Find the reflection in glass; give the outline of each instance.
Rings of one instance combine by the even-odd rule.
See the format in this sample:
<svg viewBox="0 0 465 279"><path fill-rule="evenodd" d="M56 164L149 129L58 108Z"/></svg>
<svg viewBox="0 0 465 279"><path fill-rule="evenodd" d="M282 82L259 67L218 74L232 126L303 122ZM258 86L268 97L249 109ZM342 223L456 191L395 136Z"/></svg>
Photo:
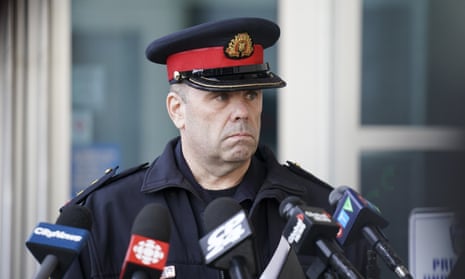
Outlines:
<svg viewBox="0 0 465 279"><path fill-rule="evenodd" d="M425 151L400 151L396 152L364 152L361 156L361 190L363 196L379 207L383 215L390 223L384 231L394 248L406 264L408 259L408 219L411 212L414 208L427 207L440 207L449 208L453 211L464 212L463 197L465 170L465 152ZM385 269L381 278L391 278L389 271Z"/></svg>
<svg viewBox="0 0 465 279"><path fill-rule="evenodd" d="M465 119L462 106L465 102L465 79L463 74L465 70L465 19L462 12L465 7L465 2L451 0L437 1L415 0L408 1L396 0L363 1L362 58L362 78L361 121L362 125L411 125L428 126L432 125L465 126Z"/></svg>

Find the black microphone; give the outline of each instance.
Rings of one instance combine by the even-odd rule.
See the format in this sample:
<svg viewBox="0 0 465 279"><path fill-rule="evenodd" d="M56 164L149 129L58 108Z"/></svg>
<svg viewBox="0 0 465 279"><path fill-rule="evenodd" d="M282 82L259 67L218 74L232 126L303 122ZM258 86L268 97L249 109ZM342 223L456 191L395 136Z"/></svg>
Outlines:
<svg viewBox="0 0 465 279"><path fill-rule="evenodd" d="M200 245L204 258L206 264L215 268L229 271L230 277L234 279L246 279L253 278L256 273L255 253L254 253L252 240L253 232L246 215L244 211L241 207L234 199L226 197L222 197L214 200L206 207L204 214L205 229L210 232L199 240Z"/></svg>
<svg viewBox="0 0 465 279"><path fill-rule="evenodd" d="M330 193L329 199L330 205L337 206L333 216L334 220L340 223L342 227L338 235L337 239L341 245L345 246L362 237L366 238L372 247L383 260L389 268L396 274L398 278L413 278L412 276L400 258L389 244L387 238L382 234L381 229L387 226L388 222L382 217L379 209L354 190L347 186L342 186L335 189Z"/></svg>
<svg viewBox="0 0 465 279"><path fill-rule="evenodd" d="M155 203L147 205L139 212L134 221L131 232L131 238L123 264L120 279L139 278L139 279L160 278L166 263L168 256L171 231L171 220L168 209Z"/></svg>
<svg viewBox="0 0 465 279"><path fill-rule="evenodd" d="M343 254L342 250L335 242L335 238L339 229L339 225L331 219L331 215L320 208L306 206L303 201L298 198L293 196L285 199L281 202L279 210L282 217L289 219L283 231L283 235L295 249L297 253L301 253L310 255L317 256L322 260L324 265L332 267L336 272L344 278L350 279L363 278L363 277L352 264ZM306 274L311 278L317 278L323 270L320 270L316 273L310 268Z"/></svg>
<svg viewBox="0 0 465 279"><path fill-rule="evenodd" d="M91 213L89 209L85 207L77 205L71 205L63 208L61 214L57 219L56 224L40 223L35 227L30 237L26 242L26 246L34 256L41 264L39 269L34 278L38 279L55 278L62 278L73 261L85 245L89 236L89 231L92 225Z"/></svg>

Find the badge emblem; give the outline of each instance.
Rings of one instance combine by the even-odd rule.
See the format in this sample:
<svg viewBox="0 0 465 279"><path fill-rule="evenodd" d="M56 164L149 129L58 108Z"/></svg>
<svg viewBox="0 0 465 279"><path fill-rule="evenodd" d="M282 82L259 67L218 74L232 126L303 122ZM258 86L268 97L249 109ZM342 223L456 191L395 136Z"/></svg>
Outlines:
<svg viewBox="0 0 465 279"><path fill-rule="evenodd" d="M225 49L224 51L227 57L236 59L245 58L251 56L254 50L253 42L248 33L238 33L229 43Z"/></svg>

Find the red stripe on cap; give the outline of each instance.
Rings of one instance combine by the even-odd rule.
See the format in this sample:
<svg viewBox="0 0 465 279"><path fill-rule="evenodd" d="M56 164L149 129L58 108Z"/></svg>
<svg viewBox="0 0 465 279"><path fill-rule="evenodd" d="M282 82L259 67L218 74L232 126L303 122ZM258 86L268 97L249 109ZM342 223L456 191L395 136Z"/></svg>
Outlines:
<svg viewBox="0 0 465 279"><path fill-rule="evenodd" d="M254 51L251 56L245 58L235 59L228 58L225 54L223 47L216 47L202 48L175 53L167 58L166 66L167 65L168 80L172 80L174 72L190 71L196 69L208 69L238 66L256 64L263 64L263 46L255 44L254 47Z"/></svg>

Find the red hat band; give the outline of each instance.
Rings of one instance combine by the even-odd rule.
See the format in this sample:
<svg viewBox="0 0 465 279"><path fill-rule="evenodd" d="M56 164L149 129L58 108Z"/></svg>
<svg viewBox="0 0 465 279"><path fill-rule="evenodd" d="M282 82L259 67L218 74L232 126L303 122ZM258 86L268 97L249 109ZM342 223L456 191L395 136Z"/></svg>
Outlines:
<svg viewBox="0 0 465 279"><path fill-rule="evenodd" d="M187 71L191 71L195 69L208 69L230 67L257 64L263 64L263 47L255 43L253 52L250 56L237 59L228 58L225 54L223 46L194 49L176 53L169 56L166 61L168 78L169 81L173 80L175 71L180 72Z"/></svg>

